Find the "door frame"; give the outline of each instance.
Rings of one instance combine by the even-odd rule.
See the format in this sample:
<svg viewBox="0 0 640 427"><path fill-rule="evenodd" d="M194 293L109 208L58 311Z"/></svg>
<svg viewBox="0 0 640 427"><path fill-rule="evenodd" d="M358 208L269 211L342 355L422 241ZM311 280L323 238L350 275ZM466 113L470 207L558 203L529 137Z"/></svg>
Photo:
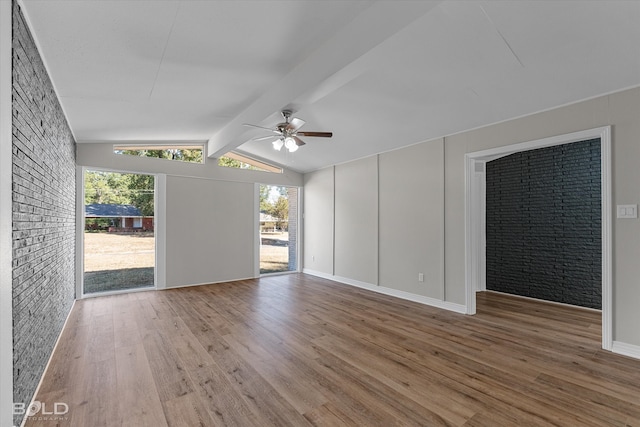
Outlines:
<svg viewBox="0 0 640 427"><path fill-rule="evenodd" d="M485 168L486 162L516 153L541 148L566 144L599 138L601 143L601 179L602 287L602 348L611 351L613 343L612 332L613 325L612 316L612 208L611 163L611 125L592 129L499 147L465 154L465 295L467 314L476 314L476 292L486 290L486 236L485 223L486 183Z"/></svg>

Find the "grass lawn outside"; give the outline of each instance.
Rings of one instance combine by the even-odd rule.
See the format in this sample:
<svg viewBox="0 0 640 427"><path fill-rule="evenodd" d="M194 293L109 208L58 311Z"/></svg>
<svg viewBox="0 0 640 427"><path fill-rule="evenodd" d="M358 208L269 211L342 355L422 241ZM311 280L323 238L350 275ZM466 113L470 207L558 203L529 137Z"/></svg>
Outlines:
<svg viewBox="0 0 640 427"><path fill-rule="evenodd" d="M289 237L287 232L281 233L261 233L260 260L260 274L290 271L288 263L289 258L288 249L288 241Z"/></svg>
<svg viewBox="0 0 640 427"><path fill-rule="evenodd" d="M128 233L84 232L84 294L140 288L154 286L155 246L155 237L153 232ZM289 271L288 258L288 233L265 233L261 235L260 258L260 274Z"/></svg>
<svg viewBox="0 0 640 427"><path fill-rule="evenodd" d="M91 232L84 232L84 294L91 293L131 289L154 286L155 244L154 232L144 232L127 234L123 233Z"/></svg>

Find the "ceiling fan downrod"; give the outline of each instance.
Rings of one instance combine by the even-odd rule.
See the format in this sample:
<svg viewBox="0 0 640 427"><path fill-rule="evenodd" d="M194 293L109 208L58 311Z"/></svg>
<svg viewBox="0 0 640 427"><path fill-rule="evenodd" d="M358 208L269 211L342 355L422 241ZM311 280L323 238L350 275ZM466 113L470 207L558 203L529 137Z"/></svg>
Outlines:
<svg viewBox="0 0 640 427"><path fill-rule="evenodd" d="M284 119L287 124L289 123L289 120L292 114L292 111L290 110L282 110L281 113Z"/></svg>

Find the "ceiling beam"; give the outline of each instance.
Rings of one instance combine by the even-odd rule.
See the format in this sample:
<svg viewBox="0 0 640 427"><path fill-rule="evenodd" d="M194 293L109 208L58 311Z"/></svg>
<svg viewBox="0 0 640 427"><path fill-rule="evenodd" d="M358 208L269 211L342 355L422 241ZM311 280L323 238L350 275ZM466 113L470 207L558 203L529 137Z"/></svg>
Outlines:
<svg viewBox="0 0 640 427"><path fill-rule="evenodd" d="M259 123L294 101L298 104L315 101L343 85L366 70L367 62L363 59L366 54L395 34L434 8L441 1L376 1L293 69L284 77L210 138L208 142L208 157L217 158L235 149L246 141L239 137L247 130L242 123Z"/></svg>

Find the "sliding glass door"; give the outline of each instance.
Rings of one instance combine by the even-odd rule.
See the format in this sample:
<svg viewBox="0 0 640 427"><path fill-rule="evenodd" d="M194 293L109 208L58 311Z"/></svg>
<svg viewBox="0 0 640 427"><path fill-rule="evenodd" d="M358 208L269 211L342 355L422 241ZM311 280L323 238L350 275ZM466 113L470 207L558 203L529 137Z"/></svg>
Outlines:
<svg viewBox="0 0 640 427"><path fill-rule="evenodd" d="M259 214L260 228L260 273L265 274L298 271L298 187L292 187L260 185L260 210Z"/></svg>

